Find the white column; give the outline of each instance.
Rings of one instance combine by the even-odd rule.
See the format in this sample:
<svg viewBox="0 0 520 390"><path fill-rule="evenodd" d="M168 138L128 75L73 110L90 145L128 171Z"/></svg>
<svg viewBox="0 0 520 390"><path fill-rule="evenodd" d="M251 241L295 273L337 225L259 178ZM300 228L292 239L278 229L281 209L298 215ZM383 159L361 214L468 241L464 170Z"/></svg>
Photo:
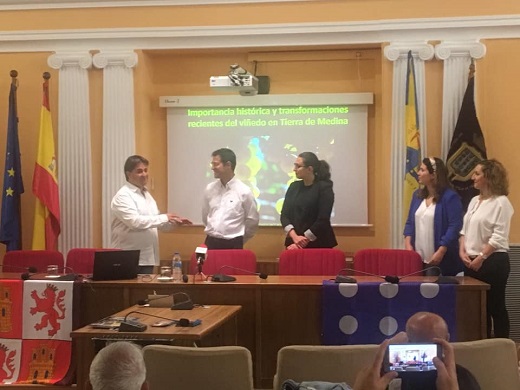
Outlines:
<svg viewBox="0 0 520 390"><path fill-rule="evenodd" d="M110 235L111 231L110 204L113 196L125 181L123 169L124 163L128 156L135 154L134 90L133 79L133 69L137 64L138 57L134 51L103 51L94 55L93 62L95 67L103 69L103 123L102 188L102 229L103 247L109 247L111 243Z"/></svg>
<svg viewBox="0 0 520 390"><path fill-rule="evenodd" d="M471 63L471 59L478 59L483 57L486 52L486 47L481 43L474 41L444 41L435 46L435 55L437 59L444 61L443 90L442 132L442 145L441 156L443 160L446 160L453 134L460 110L464 94L468 83L469 67Z"/></svg>
<svg viewBox="0 0 520 390"><path fill-rule="evenodd" d="M405 210L403 204L403 187L405 172L406 157L405 136L405 111L407 56L411 49L414 61L416 81L417 105L419 120L419 126L421 154L425 156L427 151L426 138L426 115L425 80L424 61L432 59L434 54L433 46L424 42L404 42L402 43L393 43L384 49L385 56L389 61L394 61L393 78L392 109L392 131L391 168L391 213L390 240L392 248L402 248L404 243L403 234L404 223L403 218Z"/></svg>
<svg viewBox="0 0 520 390"><path fill-rule="evenodd" d="M48 65L54 69L59 69L59 105L58 128L58 176L60 193L61 215L61 233L58 244L61 252L66 255L69 249L77 247L91 247L93 243L92 220L92 180L91 143L88 70L92 63L92 58L89 52L58 52L48 57Z"/></svg>

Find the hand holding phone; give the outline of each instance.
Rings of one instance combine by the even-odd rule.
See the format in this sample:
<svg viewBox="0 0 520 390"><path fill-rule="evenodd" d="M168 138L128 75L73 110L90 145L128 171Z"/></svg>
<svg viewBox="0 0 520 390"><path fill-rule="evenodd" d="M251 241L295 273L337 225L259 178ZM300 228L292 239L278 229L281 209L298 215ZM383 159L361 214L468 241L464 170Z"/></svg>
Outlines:
<svg viewBox="0 0 520 390"><path fill-rule="evenodd" d="M389 384L397 375L395 371L388 372L383 374L380 371L387 346L389 344L389 340L385 340L379 347L376 355L372 364L364 368L358 373L354 386L354 390L386 390Z"/></svg>
<svg viewBox="0 0 520 390"><path fill-rule="evenodd" d="M454 390L458 390L459 388L453 346L444 339L433 339L443 346L444 361L439 358L434 358L434 363L437 369L438 373L436 381L436 385L437 389Z"/></svg>
<svg viewBox="0 0 520 390"><path fill-rule="evenodd" d="M434 343L408 343L404 344L388 344L383 362L382 368L384 372L388 372L393 371L397 372L399 376L404 376L410 373L424 373L437 370L432 360L435 357L442 359L442 348L440 344Z"/></svg>

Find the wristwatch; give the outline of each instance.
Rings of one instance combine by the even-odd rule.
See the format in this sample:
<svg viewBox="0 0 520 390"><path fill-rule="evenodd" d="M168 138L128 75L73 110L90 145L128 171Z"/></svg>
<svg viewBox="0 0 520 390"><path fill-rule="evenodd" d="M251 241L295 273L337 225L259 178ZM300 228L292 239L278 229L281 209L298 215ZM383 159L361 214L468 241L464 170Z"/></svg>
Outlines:
<svg viewBox="0 0 520 390"><path fill-rule="evenodd" d="M489 257L485 255L484 255L483 251L482 253L481 251L478 255L483 259L485 260Z"/></svg>

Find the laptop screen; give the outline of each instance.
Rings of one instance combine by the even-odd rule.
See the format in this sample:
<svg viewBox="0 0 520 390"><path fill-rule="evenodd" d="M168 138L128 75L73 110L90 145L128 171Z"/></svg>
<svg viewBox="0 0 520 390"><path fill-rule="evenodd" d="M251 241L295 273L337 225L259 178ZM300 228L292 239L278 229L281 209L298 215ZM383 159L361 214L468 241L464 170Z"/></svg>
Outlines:
<svg viewBox="0 0 520 390"><path fill-rule="evenodd" d="M140 250L113 250L109 251L99 251L95 252L92 280L116 280L133 279L137 278Z"/></svg>

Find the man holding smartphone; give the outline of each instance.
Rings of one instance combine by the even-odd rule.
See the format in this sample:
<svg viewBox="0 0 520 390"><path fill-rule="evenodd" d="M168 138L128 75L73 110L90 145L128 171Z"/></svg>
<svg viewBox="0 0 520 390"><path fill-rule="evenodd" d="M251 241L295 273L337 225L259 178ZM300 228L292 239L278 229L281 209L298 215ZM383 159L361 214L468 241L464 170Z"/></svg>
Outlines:
<svg viewBox="0 0 520 390"><path fill-rule="evenodd" d="M409 343L430 343L437 339L441 339L449 342L450 338L449 330L447 324L444 319L435 313L427 312L418 312L411 316L406 323L406 334ZM457 364L455 364L457 379L460 389L480 390L480 386L472 373L464 367ZM418 386L422 383L405 383L403 379L403 385L400 390L425 389L427 388Z"/></svg>
<svg viewBox="0 0 520 390"><path fill-rule="evenodd" d="M367 367L358 374L353 390L386 390L389 384L391 388L391 381L397 377L397 372L391 371L381 375L381 368L386 351L391 340L385 340L380 346L372 365ZM446 341L442 339L435 339L438 343L442 345L445 354L444 361L437 357L433 358L433 362L438 372L437 378L433 384L435 390L473 390L473 388L459 387L457 380L456 368L453 347Z"/></svg>
<svg viewBox="0 0 520 390"><path fill-rule="evenodd" d="M385 340L381 345L372 366L365 369L357 377L354 390L383 390L387 389L394 390L480 390L480 386L474 376L465 368L456 364L453 348L449 342L449 332L448 327L444 319L436 314L428 312L418 312L409 318L406 324L406 332L401 332L389 340ZM388 346L392 344L404 344L407 343L433 343L441 345L445 358L433 357L433 364L436 369L436 375L431 375L432 371L411 372L415 375L403 375L400 380L395 380L398 375L397 371L389 371L381 375L381 367L385 366L382 361L388 356Z"/></svg>

